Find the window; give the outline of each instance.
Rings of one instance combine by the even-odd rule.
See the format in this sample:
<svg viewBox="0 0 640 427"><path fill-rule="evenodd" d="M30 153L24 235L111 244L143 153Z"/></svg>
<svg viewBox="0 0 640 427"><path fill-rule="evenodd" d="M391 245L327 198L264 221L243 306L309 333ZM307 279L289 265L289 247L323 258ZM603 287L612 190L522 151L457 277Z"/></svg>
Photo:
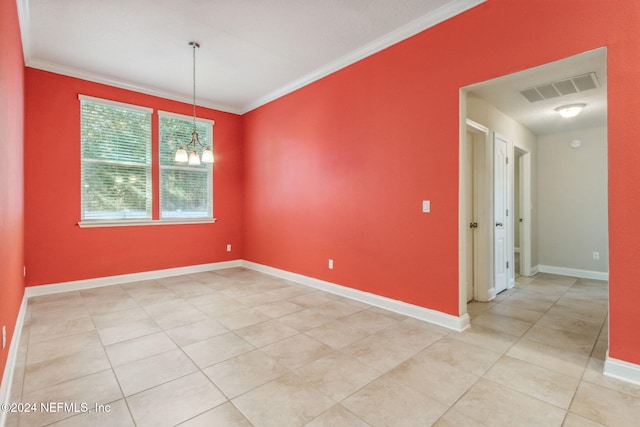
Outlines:
<svg viewBox="0 0 640 427"><path fill-rule="evenodd" d="M198 166L176 163L174 159L176 150L190 141L193 130L193 117L158 111L159 127L152 130L152 119L153 109L80 95L81 139L81 219L78 226L91 227L215 222L213 215L213 169L211 164L203 164ZM213 120L196 119L196 126L200 142L213 149ZM159 156L152 155L152 132L158 132ZM152 164L155 159L159 159L159 179L152 176ZM152 201L154 194L159 194L159 202L154 209Z"/></svg>
<svg viewBox="0 0 640 427"><path fill-rule="evenodd" d="M190 141L193 130L193 118L165 112L159 112L160 138L160 220L196 219L213 219L213 169L212 164L203 164L196 166L177 163L174 160L176 150ZM201 143L213 149L213 121L198 119L196 123L196 129Z"/></svg>
<svg viewBox="0 0 640 427"><path fill-rule="evenodd" d="M151 109L87 97L80 95L81 113L81 221L150 220L152 216L151 169Z"/></svg>

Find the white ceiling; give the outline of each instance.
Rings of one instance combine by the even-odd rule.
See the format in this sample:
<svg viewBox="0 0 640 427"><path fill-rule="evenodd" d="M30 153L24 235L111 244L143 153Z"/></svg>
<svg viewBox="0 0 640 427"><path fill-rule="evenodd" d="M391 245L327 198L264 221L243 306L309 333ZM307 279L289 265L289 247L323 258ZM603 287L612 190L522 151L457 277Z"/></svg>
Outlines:
<svg viewBox="0 0 640 427"><path fill-rule="evenodd" d="M18 0L26 65L32 67L188 102L192 99L192 50L187 43L193 40L202 44L196 55L197 104L235 113L244 113L327 75L481 3L486 0L111 0ZM471 86L467 88L537 134L550 133L606 124L606 49L601 49ZM531 104L519 93L522 89L590 72L596 72L600 88ZM563 119L553 110L558 106L578 102L587 103L585 110L574 119Z"/></svg>
<svg viewBox="0 0 640 427"><path fill-rule="evenodd" d="M481 3L486 0L161 0L18 0L26 66L42 69L189 102L192 95L192 51L187 42L196 41L202 45L196 53L196 73L198 104L236 113L246 112L348 65Z"/></svg>
<svg viewBox="0 0 640 427"><path fill-rule="evenodd" d="M467 88L470 92L482 98L536 134L543 134L572 131L577 129L607 125L607 94L606 49L602 48L571 57L471 86ZM600 86L595 89L531 103L519 91L543 84L585 74L595 72ZM555 110L559 106L583 102L587 105L577 117L569 119L562 118Z"/></svg>

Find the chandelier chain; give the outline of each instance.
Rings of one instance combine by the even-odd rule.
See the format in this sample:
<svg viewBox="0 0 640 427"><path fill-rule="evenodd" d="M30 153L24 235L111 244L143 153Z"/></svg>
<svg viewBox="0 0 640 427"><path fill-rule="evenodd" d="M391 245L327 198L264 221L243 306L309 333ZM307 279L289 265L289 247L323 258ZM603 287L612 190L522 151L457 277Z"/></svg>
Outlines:
<svg viewBox="0 0 640 427"><path fill-rule="evenodd" d="M195 42L192 47L193 49L193 118L194 132L196 129L196 71L195 66L196 68L195 52L198 46Z"/></svg>
<svg viewBox="0 0 640 427"><path fill-rule="evenodd" d="M201 163L209 164L214 162L214 158L212 150L200 142L197 131L196 90L196 55L195 50L201 46L196 42L193 41L188 44L193 49L192 56L192 62L193 68L192 72L193 82L193 129L190 142L179 147L175 155L174 160L179 163L187 163L190 165L200 165ZM197 150L202 149L202 160L201 160Z"/></svg>

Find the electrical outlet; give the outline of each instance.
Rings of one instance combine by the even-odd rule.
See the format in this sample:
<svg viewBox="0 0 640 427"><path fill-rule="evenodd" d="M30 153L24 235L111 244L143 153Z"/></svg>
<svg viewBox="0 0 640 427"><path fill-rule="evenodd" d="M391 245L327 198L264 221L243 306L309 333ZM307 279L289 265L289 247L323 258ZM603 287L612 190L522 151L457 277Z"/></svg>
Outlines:
<svg viewBox="0 0 640 427"><path fill-rule="evenodd" d="M227 244L226 250L228 251L226 252L231 252L232 248L231 244Z"/></svg>
<svg viewBox="0 0 640 427"><path fill-rule="evenodd" d="M593 252L593 259L595 260L599 260L599 252Z"/></svg>
<svg viewBox="0 0 640 427"><path fill-rule="evenodd" d="M328 262L328 267L329 269L333 269L334 267L334 261L331 259L329 259Z"/></svg>
<svg viewBox="0 0 640 427"><path fill-rule="evenodd" d="M3 326L2 329L2 349L5 349L6 345L6 326Z"/></svg>

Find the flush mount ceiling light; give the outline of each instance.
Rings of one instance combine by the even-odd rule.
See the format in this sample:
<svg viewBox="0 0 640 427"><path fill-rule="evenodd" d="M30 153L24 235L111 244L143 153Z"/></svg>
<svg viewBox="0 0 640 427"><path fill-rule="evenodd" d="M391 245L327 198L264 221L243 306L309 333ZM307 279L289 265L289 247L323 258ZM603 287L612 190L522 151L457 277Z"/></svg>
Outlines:
<svg viewBox="0 0 640 427"><path fill-rule="evenodd" d="M212 150L208 147L204 146L199 140L198 134L196 130L196 89L195 66L195 50L201 46L196 42L189 42L189 46L193 49L193 129L191 141L177 150L175 156L175 161L181 163L187 163L190 165L200 165L201 163L214 163L214 158ZM201 157L197 152L202 149Z"/></svg>
<svg viewBox="0 0 640 427"><path fill-rule="evenodd" d="M574 104L566 105L559 107L555 109L561 116L565 118L569 118L577 116L587 104L582 103Z"/></svg>

